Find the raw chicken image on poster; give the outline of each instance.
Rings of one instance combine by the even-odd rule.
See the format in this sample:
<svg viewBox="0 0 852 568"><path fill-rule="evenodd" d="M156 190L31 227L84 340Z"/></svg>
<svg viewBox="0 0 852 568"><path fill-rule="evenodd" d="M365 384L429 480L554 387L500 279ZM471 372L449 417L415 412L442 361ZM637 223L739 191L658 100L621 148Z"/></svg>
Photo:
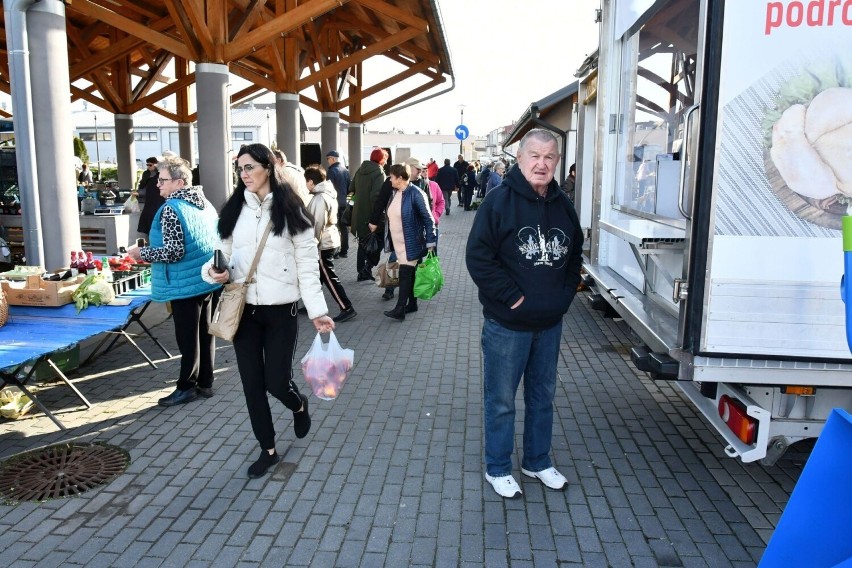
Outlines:
<svg viewBox="0 0 852 568"><path fill-rule="evenodd" d="M766 161L767 174L774 190L793 213L811 222L833 229L841 229L841 216L852 213L852 56L839 56L805 65L780 88L775 109L767 113L763 123L768 153Z"/></svg>
<svg viewBox="0 0 852 568"><path fill-rule="evenodd" d="M842 217L852 212L852 55L820 54L784 63L771 70L724 106L722 114L721 147L717 184L719 197L715 231L717 235L813 237L834 237L840 229Z"/></svg>

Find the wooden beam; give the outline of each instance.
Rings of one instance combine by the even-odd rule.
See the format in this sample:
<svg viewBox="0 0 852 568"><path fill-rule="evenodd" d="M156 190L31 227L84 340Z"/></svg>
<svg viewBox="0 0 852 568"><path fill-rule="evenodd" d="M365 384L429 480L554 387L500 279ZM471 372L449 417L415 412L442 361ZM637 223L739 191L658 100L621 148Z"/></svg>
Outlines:
<svg viewBox="0 0 852 568"><path fill-rule="evenodd" d="M189 85L175 93L176 97L176 110L177 114L184 118L184 122L187 122L186 118L190 114L189 107L189 90L191 86ZM183 79L185 77L189 74L189 66L187 61L180 58L176 58L174 63L175 71L175 76L177 80Z"/></svg>
<svg viewBox="0 0 852 568"><path fill-rule="evenodd" d="M249 85L249 86L230 96L231 105L237 104L257 92L263 90L263 88L259 86L255 85Z"/></svg>
<svg viewBox="0 0 852 568"><path fill-rule="evenodd" d="M136 100L133 104L129 105L127 112L130 113L136 112L144 108L151 106L155 106L154 103L162 99L179 91L180 89L193 84L195 80L195 73L190 73L186 77L177 80L169 85L155 91L149 95Z"/></svg>
<svg viewBox="0 0 852 568"><path fill-rule="evenodd" d="M242 15L240 17L229 30L229 41L232 42L245 33L247 33L262 15L265 9L266 4L266 0L251 0L243 9Z"/></svg>
<svg viewBox="0 0 852 568"><path fill-rule="evenodd" d="M337 74L354 65L362 62L371 57L382 53L423 33L415 28L407 28L395 34L389 36L384 39L355 52L351 55L340 60L335 63L328 66L322 71L307 76L298 81L296 92L300 91L310 86Z"/></svg>
<svg viewBox="0 0 852 568"><path fill-rule="evenodd" d="M147 95L150 90L157 82L162 81L161 71L166 68L174 56L166 51L161 51L156 60L142 79L137 84L133 91L133 100L135 101Z"/></svg>
<svg viewBox="0 0 852 568"><path fill-rule="evenodd" d="M212 57L215 52L214 42L210 30L204 17L204 7L201 0L183 0L184 8L188 19L192 27L193 32L200 45L201 49L208 57Z"/></svg>
<svg viewBox="0 0 852 568"><path fill-rule="evenodd" d="M350 0L310 0L283 14L276 14L276 17L251 31L225 47L225 58L229 61L237 60L250 52L258 46L266 43L275 37L284 35L300 27L310 21L349 1Z"/></svg>
<svg viewBox="0 0 852 568"><path fill-rule="evenodd" d="M369 23L356 18L351 14L341 14L337 19L342 23L347 23L353 28L361 31L369 36L376 38L386 37L388 34L385 30ZM440 56L436 53L427 50L421 49L414 45L409 45L404 48L410 52L412 56L420 60L429 61L437 66L440 62Z"/></svg>
<svg viewBox="0 0 852 568"><path fill-rule="evenodd" d="M405 102L418 95L446 81L446 77L442 76L395 98L376 108L363 114L362 122L366 122L391 109L396 105L402 102Z"/></svg>
<svg viewBox="0 0 852 568"><path fill-rule="evenodd" d="M206 19L213 44L213 53L211 59L213 62L224 63L228 63L232 60L225 60L225 48L227 43L228 33L227 9L228 5L225 0L206 0Z"/></svg>
<svg viewBox="0 0 852 568"><path fill-rule="evenodd" d="M192 25L187 18L183 8L183 3L178 4L173 0L164 0L164 3L179 34L190 53L190 59L196 61L200 60L200 55L201 49L192 30Z"/></svg>
<svg viewBox="0 0 852 568"><path fill-rule="evenodd" d="M409 68L370 87L359 92L359 96L362 100L387 88L393 85L401 82L429 68L429 63L422 62ZM339 101L338 106L342 108L351 104L352 100L352 95L343 100Z"/></svg>
<svg viewBox="0 0 852 568"><path fill-rule="evenodd" d="M119 15L88 0L74 0L72 5L74 11L104 22L148 43L153 44L174 54L189 59L191 55L186 46L181 42L150 27Z"/></svg>
<svg viewBox="0 0 852 568"><path fill-rule="evenodd" d="M153 105L148 109L166 118L178 123L182 122L181 117L174 113L170 112L157 105ZM190 120L190 117L186 117L188 123L195 120Z"/></svg>
<svg viewBox="0 0 852 568"><path fill-rule="evenodd" d="M234 62L230 64L230 72L248 81L271 91L275 92L276 86L275 82L264 76L240 64L240 62Z"/></svg>
<svg viewBox="0 0 852 568"><path fill-rule="evenodd" d="M86 101L96 106L105 110L109 110L105 100L95 96L86 90L80 88L72 85L71 87L72 101L79 99Z"/></svg>
<svg viewBox="0 0 852 568"><path fill-rule="evenodd" d="M414 16L412 13L405 11L389 3L382 0L353 0L362 6L372 11L387 17L409 27L413 27L418 29L422 32L428 32L429 28L428 24L423 18Z"/></svg>

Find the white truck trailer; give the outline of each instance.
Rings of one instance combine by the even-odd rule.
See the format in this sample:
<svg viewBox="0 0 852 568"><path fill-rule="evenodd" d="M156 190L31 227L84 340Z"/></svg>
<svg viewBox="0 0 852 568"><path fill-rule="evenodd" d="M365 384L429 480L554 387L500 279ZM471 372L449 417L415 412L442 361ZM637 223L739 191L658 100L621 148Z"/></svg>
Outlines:
<svg viewBox="0 0 852 568"><path fill-rule="evenodd" d="M844 270L841 220L852 203L852 1L679 0L602 0L600 47L596 65L591 60L582 68L578 171L580 219L589 219L590 251L586 267L593 289L592 302L610 316L623 318L643 343L632 351L633 363L659 380L673 380L727 441L726 453L747 462L774 463L792 442L818 436L832 407L852 410L852 358L846 339L846 318L839 285Z"/></svg>

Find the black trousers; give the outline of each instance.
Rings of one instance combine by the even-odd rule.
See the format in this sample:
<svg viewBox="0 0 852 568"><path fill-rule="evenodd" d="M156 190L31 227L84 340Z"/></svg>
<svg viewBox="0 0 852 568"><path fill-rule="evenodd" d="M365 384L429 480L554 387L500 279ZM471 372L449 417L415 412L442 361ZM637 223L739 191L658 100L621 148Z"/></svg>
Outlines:
<svg viewBox="0 0 852 568"><path fill-rule="evenodd" d="M214 338L208 332L208 324L218 299L218 294L211 293L203 295L171 301L171 307L177 344L182 357L179 376L176 387L181 391L196 387L211 388L213 381L215 343Z"/></svg>
<svg viewBox="0 0 852 568"><path fill-rule="evenodd" d="M359 275L372 276L372 268L379 264L381 250L373 254L368 254L365 249L363 244L366 239L366 237L362 239L359 237L356 261L356 270Z"/></svg>
<svg viewBox="0 0 852 568"><path fill-rule="evenodd" d="M348 297L342 284L334 269L334 249L321 250L319 264L321 282L326 285L338 306L343 310L350 308L352 304Z"/></svg>
<svg viewBox="0 0 852 568"><path fill-rule="evenodd" d="M344 208L340 207L338 210L338 214L337 225L340 235L341 239L340 253L348 256L349 244L349 235L348 226L342 222L342 217Z"/></svg>
<svg viewBox="0 0 852 568"><path fill-rule="evenodd" d="M462 202L464 206L465 210L469 210L470 208L475 187L468 186L462 189Z"/></svg>
<svg viewBox="0 0 852 568"><path fill-rule="evenodd" d="M267 450L275 448L275 430L267 393L275 397L291 411L298 411L303 406L298 389L292 378L292 366L298 336L297 309L295 302L289 304L256 306L247 304L233 343L252 428L262 450Z"/></svg>

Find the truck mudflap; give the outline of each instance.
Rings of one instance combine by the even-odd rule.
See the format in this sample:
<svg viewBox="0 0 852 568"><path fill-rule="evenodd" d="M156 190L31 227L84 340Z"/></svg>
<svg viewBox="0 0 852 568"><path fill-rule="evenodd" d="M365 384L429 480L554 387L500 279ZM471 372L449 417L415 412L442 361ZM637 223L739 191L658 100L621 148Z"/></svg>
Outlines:
<svg viewBox="0 0 852 568"><path fill-rule="evenodd" d="M730 457L739 457L745 464L764 459L767 455L771 429L771 412L761 407L738 388L724 383L717 383L715 398L708 398L701 393L700 385L694 382L678 381L677 385L705 417L710 424L721 434L728 444L724 451ZM739 439L719 413L719 402L724 395L743 404L747 415L756 421L756 436L753 443L748 444Z"/></svg>

